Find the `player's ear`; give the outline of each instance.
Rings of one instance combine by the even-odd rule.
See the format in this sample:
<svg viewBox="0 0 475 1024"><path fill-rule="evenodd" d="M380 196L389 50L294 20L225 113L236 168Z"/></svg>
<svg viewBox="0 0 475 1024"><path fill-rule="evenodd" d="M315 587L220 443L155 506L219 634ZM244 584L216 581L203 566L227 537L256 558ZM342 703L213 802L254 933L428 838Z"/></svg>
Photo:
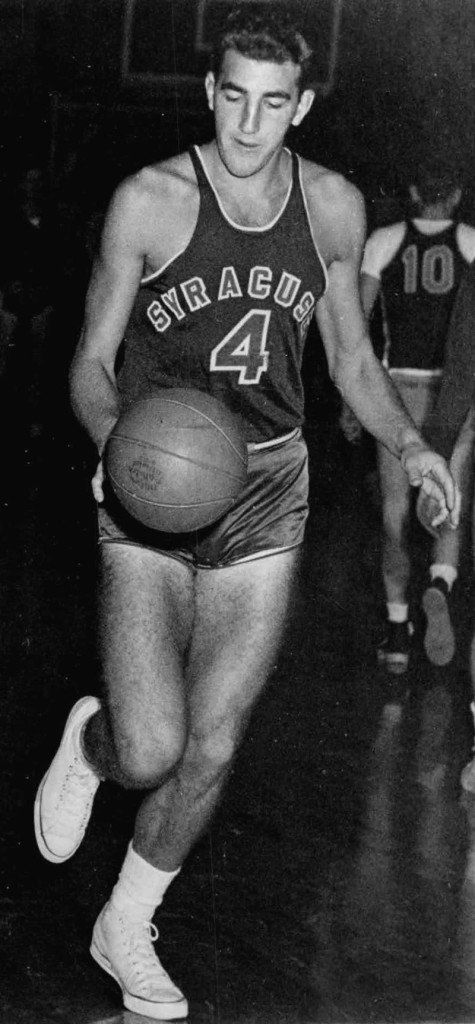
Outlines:
<svg viewBox="0 0 475 1024"><path fill-rule="evenodd" d="M315 98L315 92L311 89L305 89L302 93L300 97L296 112L291 123L295 126L299 125L310 109Z"/></svg>
<svg viewBox="0 0 475 1024"><path fill-rule="evenodd" d="M411 184L409 188L409 194L411 199L414 204L420 204L421 201L419 191L416 185Z"/></svg>
<svg viewBox="0 0 475 1024"><path fill-rule="evenodd" d="M215 76L212 71L208 71L205 80L205 87L209 109L214 111L214 100L215 80Z"/></svg>

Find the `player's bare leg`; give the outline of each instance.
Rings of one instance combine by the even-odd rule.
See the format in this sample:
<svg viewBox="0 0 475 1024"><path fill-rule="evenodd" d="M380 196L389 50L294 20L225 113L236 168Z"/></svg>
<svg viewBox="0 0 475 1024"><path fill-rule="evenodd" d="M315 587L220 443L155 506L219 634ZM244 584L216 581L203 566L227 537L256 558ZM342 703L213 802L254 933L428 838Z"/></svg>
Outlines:
<svg viewBox="0 0 475 1024"><path fill-rule="evenodd" d="M432 560L429 570L429 580L423 594L422 604L426 617L426 628L424 638L424 646L429 659L434 665L443 666L451 662L455 653L456 640L451 614L451 597L453 587L458 577L458 570L461 546L466 535L467 525L470 521L470 511L473 499L473 473L474 417L470 416L464 425L455 446L450 462L451 471L461 494L460 524L455 531L446 526L440 528L433 547Z"/></svg>
<svg viewBox="0 0 475 1024"><path fill-rule="evenodd" d="M185 654L190 641L194 612L194 572L178 561L135 546L122 544L104 544L102 550L99 614L105 704L102 712L91 719L85 731L85 747L87 755L104 777L114 780L126 788L149 790L156 787L175 767L182 755L186 739L187 719L184 677Z"/></svg>
<svg viewBox="0 0 475 1024"><path fill-rule="evenodd" d="M408 619L408 592L411 568L407 537L411 503L411 496L407 478L397 458L379 444L378 449L378 465L381 491L383 535L382 540L382 572L387 606L388 628L387 635L380 649L381 659L392 674L404 673L408 667L409 655L410 627Z"/></svg>
<svg viewBox="0 0 475 1024"><path fill-rule="evenodd" d="M196 607L192 638L187 660L186 680L189 727L186 749L175 773L160 789L145 798L137 818L134 846L146 859L163 869L171 871L182 863L189 850L206 826L219 797L251 711L272 669L285 627L292 580L298 556L295 550L225 569L198 572L196 580Z"/></svg>
<svg viewBox="0 0 475 1024"><path fill-rule="evenodd" d="M156 909L190 849L208 823L220 795L248 717L273 665L285 624L297 554L289 552L226 569L193 573L185 566L164 557L117 544L105 550L101 609L104 671L109 712L92 717L87 736L87 751L104 773L129 786L149 789L137 817L135 834L113 893L96 922L91 949L93 957L122 987L125 1005L154 1017L183 1016L187 1011L186 1000L163 970L151 947L149 928ZM140 970L137 976L130 971L138 962ZM100 754L98 743L106 742Z"/></svg>

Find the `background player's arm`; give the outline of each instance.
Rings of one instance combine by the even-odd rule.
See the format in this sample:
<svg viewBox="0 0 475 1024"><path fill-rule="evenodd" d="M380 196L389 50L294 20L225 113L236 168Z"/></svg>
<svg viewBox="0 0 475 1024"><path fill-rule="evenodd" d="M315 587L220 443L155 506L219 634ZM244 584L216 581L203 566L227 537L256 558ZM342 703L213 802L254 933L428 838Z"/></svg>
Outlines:
<svg viewBox="0 0 475 1024"><path fill-rule="evenodd" d="M453 509L453 522L458 518L454 485L444 460L428 448L421 434L417 431L390 378L375 355L368 333L359 295L360 266L365 234L365 220L363 202L359 193L348 185L338 183L332 190L332 249L329 251L329 234L326 239L329 284L326 293L318 303L316 317L328 359L330 374L343 397L365 428L401 460L412 485L419 486L438 497L443 515Z"/></svg>
<svg viewBox="0 0 475 1024"><path fill-rule="evenodd" d="M119 402L115 374L115 361L125 330L143 270L144 255L140 235L140 218L137 214L137 199L132 185L126 183L117 192L112 202L105 222L100 251L94 266L86 300L85 317L80 341L73 360L70 375L71 401L74 412L101 454L107 439L119 415Z"/></svg>

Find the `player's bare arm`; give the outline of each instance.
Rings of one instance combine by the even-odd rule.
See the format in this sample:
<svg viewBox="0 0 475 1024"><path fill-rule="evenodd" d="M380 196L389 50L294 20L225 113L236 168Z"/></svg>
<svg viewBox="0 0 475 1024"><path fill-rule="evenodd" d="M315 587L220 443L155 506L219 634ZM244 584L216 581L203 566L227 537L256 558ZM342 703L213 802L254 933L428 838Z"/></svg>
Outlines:
<svg viewBox="0 0 475 1024"><path fill-rule="evenodd" d="M458 517L456 491L445 461L428 447L407 413L391 380L374 353L368 333L359 293L360 269L366 230L364 204L360 193L337 174L317 173L307 184L310 213L319 247L327 266L329 288L318 304L316 318L326 351L331 376L343 397L365 428L401 460L411 483L434 495L440 502L442 515L453 513L454 526Z"/></svg>
<svg viewBox="0 0 475 1024"><path fill-rule="evenodd" d="M360 274L360 299L364 315L367 323L369 322L375 303L380 291L381 283L379 279L367 273Z"/></svg>
<svg viewBox="0 0 475 1024"><path fill-rule="evenodd" d="M76 415L101 453L119 414L119 404L115 376L115 362L126 328L136 293L142 277L157 270L189 241L196 217L196 188L188 158L184 156L154 168L147 168L120 185L113 198L105 220L100 250L94 265L86 301L84 323L80 340L73 362L70 376L72 405Z"/></svg>

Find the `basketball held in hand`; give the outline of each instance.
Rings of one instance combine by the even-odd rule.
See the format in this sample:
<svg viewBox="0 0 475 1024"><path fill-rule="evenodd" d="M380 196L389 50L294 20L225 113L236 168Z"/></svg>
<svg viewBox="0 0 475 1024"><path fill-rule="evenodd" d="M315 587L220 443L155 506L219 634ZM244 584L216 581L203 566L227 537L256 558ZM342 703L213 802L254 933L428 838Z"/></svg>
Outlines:
<svg viewBox="0 0 475 1024"><path fill-rule="evenodd" d="M184 533L197 530L214 523L232 507L243 488L247 478L247 447L240 422L220 401L196 389L174 388L161 390L134 403L118 420L107 442L104 458L106 476L115 495L124 509L143 525L156 530L171 533Z"/></svg>

